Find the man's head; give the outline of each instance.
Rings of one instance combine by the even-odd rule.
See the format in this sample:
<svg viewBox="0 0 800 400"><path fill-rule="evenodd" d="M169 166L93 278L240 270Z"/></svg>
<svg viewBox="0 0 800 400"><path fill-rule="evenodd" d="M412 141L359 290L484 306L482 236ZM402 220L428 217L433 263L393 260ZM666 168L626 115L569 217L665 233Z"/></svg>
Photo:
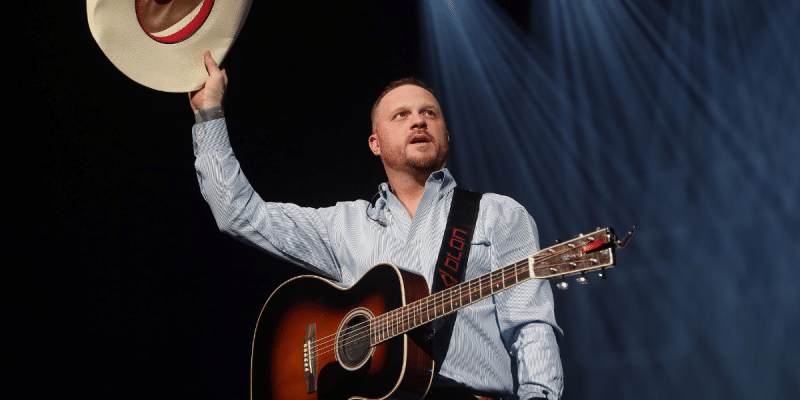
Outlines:
<svg viewBox="0 0 800 400"><path fill-rule="evenodd" d="M373 133L374 133L377 112L380 104L383 99L388 93L394 89L404 85L414 85L423 88L435 96L433 89L429 87L422 81L414 77L407 77L390 82L377 99L374 104L371 111L371 117Z"/></svg>
<svg viewBox="0 0 800 400"><path fill-rule="evenodd" d="M391 83L374 104L372 115L372 134L369 139L370 148L374 154L380 156L388 175L400 173L426 176L444 166L449 152L449 134L446 128L441 109L431 89L415 78L406 78Z"/></svg>

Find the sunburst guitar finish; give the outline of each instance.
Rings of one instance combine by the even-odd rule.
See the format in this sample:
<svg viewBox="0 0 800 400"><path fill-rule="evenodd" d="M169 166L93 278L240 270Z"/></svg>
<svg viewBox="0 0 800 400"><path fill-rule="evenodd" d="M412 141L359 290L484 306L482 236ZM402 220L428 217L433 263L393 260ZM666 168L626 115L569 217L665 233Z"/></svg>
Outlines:
<svg viewBox="0 0 800 400"><path fill-rule="evenodd" d="M352 287L344 289L325 279L314 276L301 276L285 282L270 297L261 312L254 337L251 370L251 399L380 399L385 397L419 399L425 395L432 381L433 362L431 357L420 345L421 341L411 332L389 337L385 330L380 332L369 322L383 315L429 295L427 283L423 277L399 269L389 264L381 264L373 268Z"/></svg>

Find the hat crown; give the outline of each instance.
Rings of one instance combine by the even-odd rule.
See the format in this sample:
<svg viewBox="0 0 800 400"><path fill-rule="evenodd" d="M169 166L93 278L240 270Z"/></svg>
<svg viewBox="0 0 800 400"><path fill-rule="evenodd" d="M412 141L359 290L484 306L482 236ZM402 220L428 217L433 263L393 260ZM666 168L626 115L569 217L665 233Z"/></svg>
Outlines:
<svg viewBox="0 0 800 400"><path fill-rule="evenodd" d="M136 0L136 10L138 19L143 29L150 34L155 34L171 28L177 24L201 5L204 0Z"/></svg>

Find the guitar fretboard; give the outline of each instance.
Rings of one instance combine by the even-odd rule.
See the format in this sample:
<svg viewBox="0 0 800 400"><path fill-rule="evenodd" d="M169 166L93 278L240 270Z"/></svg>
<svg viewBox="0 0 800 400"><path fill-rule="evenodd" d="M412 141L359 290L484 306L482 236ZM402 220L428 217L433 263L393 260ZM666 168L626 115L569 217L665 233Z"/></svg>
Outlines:
<svg viewBox="0 0 800 400"><path fill-rule="evenodd" d="M392 311L379 316L370 321L370 328L371 344L374 345L406 332L434 320L445 316L462 308L530 279L529 260L525 259L487 274L456 285Z"/></svg>
<svg viewBox="0 0 800 400"><path fill-rule="evenodd" d="M607 244L611 243L612 236L607 229L600 229L588 235L582 235L576 238L540 251L532 256L486 274L448 288L376 317L369 321L370 341L373 346L432 321L438 319L490 296L496 294L533 278L550 278L571 275L613 266L614 262L613 251Z"/></svg>

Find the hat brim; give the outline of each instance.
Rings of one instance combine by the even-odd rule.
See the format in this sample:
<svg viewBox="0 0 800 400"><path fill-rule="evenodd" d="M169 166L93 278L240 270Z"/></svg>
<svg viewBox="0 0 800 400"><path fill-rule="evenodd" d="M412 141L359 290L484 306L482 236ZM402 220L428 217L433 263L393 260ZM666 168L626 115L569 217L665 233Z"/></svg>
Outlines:
<svg viewBox="0 0 800 400"><path fill-rule="evenodd" d="M251 0L216 0L205 21L187 38L175 43L162 43L149 36L139 24L134 0L87 0L87 15L91 32L103 52L118 69L131 79L143 85L156 90L168 92L189 92L201 88L208 76L204 64L203 55L207 49L217 62L221 63L241 30L251 5Z"/></svg>

